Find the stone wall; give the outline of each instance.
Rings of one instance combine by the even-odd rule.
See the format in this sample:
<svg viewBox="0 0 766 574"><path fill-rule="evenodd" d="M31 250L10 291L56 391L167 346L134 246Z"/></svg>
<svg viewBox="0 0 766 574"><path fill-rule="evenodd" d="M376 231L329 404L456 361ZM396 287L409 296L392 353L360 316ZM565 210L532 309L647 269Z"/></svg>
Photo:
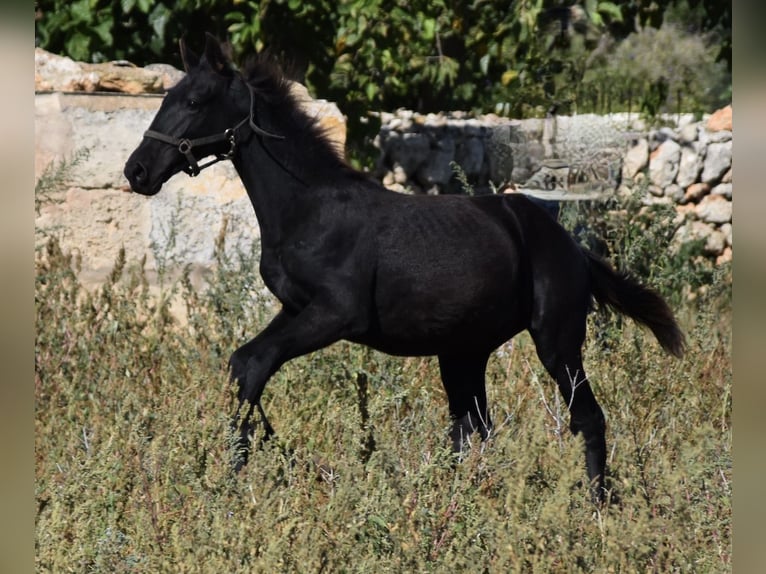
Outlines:
<svg viewBox="0 0 766 574"><path fill-rule="evenodd" d="M723 260L731 257L732 143L731 107L698 122L685 115L668 128L648 130L634 116L581 116L519 121L490 116L471 118L459 113L423 116L407 112L382 114L383 126L377 141L382 153L374 172L391 189L419 193L448 193L461 191L463 184L452 166L457 165L476 192L517 191L556 200L592 199L637 186L647 189L646 202L672 202L678 211L678 241L704 237L710 256ZM214 263L214 243L222 226L226 224L228 252L249 247L258 236L257 223L248 199L232 165L222 161L193 179L182 173L171 178L158 195L148 198L131 193L121 171L127 158L140 141L161 102L161 92L183 75L167 66L155 66L141 71L119 62L96 68L36 50L35 134L36 138L35 171L38 178L46 168L85 150L88 155L73 167L66 190L43 201L35 222L38 240L52 233L60 237L64 248L80 254L83 280L97 285L109 271L121 246L131 261L147 256L147 271L154 272L163 262L191 264L200 278ZM345 139L345 120L333 103L310 99L302 86L296 86L310 112L342 143ZM121 69L130 69L127 84L121 84L114 74Z"/></svg>
<svg viewBox="0 0 766 574"><path fill-rule="evenodd" d="M512 120L489 115L471 119L460 113L419 115L408 111L381 114L382 129L375 142L382 152L375 171L386 186L397 191L432 194L461 192L467 182L475 193L520 191L540 198L562 201L603 198L615 193L645 189L647 203L671 202L679 212L677 241L705 238L707 253L722 262L731 258L732 235L732 109L729 105L698 122L690 114L665 118L666 127L650 130L637 115L617 114L607 116L585 115L542 119Z"/></svg>
<svg viewBox="0 0 766 574"><path fill-rule="evenodd" d="M137 261L144 257L150 278L164 264L192 265L194 279L199 281L214 263L215 242L221 228L226 225L226 247L230 256L240 249L249 250L259 231L253 209L231 162L219 162L192 179L182 172L171 178L157 195L149 198L132 193L122 171L127 158L139 143L162 102L162 94L153 94L157 85L171 87L184 74L167 66L151 66L143 70L120 64L86 65L36 49L35 139L35 174L37 179L47 170L86 152L70 171L66 189L42 200L35 223L38 242L55 233L64 249L78 254L81 259L81 277L86 285L98 285L110 271L120 248L124 247L128 260ZM341 146L345 141L345 120L333 103L310 99L304 87L296 83L293 88L310 115L316 118ZM128 69L127 84L121 84L114 78L113 71ZM137 85L145 86L143 93Z"/></svg>

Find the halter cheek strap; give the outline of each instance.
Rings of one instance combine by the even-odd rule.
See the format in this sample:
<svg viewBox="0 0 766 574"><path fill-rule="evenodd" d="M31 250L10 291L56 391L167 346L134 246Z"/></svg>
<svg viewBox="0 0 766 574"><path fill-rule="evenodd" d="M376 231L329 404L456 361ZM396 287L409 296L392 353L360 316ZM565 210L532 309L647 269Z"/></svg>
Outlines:
<svg viewBox="0 0 766 574"><path fill-rule="evenodd" d="M223 160L232 159L236 150L237 142L236 136L239 129L246 124L256 133L262 136L277 139L284 139L284 137L267 131L256 124L254 120L254 89L246 83L250 94L250 114L233 127L227 129L222 133L204 137L192 139L175 137L153 130L144 131L144 137L151 138L177 147L178 151L184 155L188 163L182 170L192 177L197 176L201 170ZM229 142L229 150L224 153L216 153L214 159L200 165L192 152L193 148L218 143L220 142Z"/></svg>

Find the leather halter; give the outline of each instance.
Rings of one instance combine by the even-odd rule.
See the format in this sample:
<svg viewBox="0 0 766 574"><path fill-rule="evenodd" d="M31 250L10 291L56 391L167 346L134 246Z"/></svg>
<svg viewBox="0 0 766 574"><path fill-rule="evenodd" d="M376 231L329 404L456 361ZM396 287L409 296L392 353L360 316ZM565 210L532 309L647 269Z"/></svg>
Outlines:
<svg viewBox="0 0 766 574"><path fill-rule="evenodd" d="M254 120L254 89L245 82L250 94L250 114L237 124L221 133L194 139L180 138L162 133L154 130L148 130L143 133L144 137L151 138L177 147L178 151L186 157L188 165L181 169L193 178L202 170L222 160L232 159L236 150L237 142L237 131L246 124L256 133L262 136L278 139L284 139L284 136L271 133L258 126ZM216 153L215 158L201 165L191 151L195 148L221 142L228 142L230 147L226 153Z"/></svg>

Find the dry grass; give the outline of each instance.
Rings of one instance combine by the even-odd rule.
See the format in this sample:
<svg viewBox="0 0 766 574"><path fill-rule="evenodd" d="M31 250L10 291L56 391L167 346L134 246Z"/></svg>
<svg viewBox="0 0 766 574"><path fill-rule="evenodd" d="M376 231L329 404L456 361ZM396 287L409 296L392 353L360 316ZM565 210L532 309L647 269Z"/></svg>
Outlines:
<svg viewBox="0 0 766 574"><path fill-rule="evenodd" d="M708 289L708 295L680 313L689 336L689 352L681 362L664 355L647 333L609 319L592 324L584 362L606 413L613 483L621 501L599 510L589 502L580 442L566 432L568 417L525 334L492 358L487 383L497 431L484 450L476 446L462 463L453 467L446 437L447 409L436 363L430 359L396 359L345 342L288 364L269 382L263 404L279 435L256 453L240 476L231 474L228 422L234 403L224 368L230 352L272 314L273 303L260 290L252 253L221 263L209 290L197 292L185 280L170 284L165 298L151 297L141 267L119 258L112 278L98 293L86 294L77 282L71 258L52 240L37 255L36 416L36 567L39 572L627 572L721 572L731 570L731 326L726 283ZM181 324L169 313L170 298L184 300L189 319Z"/></svg>

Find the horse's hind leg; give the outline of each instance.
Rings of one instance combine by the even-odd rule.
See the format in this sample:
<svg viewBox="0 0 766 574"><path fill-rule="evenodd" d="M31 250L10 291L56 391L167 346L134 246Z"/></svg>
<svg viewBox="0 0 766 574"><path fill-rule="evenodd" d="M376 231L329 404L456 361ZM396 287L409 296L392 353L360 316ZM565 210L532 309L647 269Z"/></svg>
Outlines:
<svg viewBox="0 0 766 574"><path fill-rule="evenodd" d="M582 364L581 349L585 333L585 318L584 313L575 320L563 321L555 325L547 321L547 328L538 327L530 329L540 359L548 372L555 380L570 411L570 429L575 434L582 433L585 444L586 465L593 495L596 500L603 500L606 459L605 424L603 413L593 393Z"/></svg>
<svg viewBox="0 0 766 574"><path fill-rule="evenodd" d="M452 426L450 433L454 452L461 452L469 440L471 434L478 430L483 441L488 437L492 428L492 423L488 412L485 385L485 372L489 354L463 355L439 354L439 363L442 380L448 397Z"/></svg>

